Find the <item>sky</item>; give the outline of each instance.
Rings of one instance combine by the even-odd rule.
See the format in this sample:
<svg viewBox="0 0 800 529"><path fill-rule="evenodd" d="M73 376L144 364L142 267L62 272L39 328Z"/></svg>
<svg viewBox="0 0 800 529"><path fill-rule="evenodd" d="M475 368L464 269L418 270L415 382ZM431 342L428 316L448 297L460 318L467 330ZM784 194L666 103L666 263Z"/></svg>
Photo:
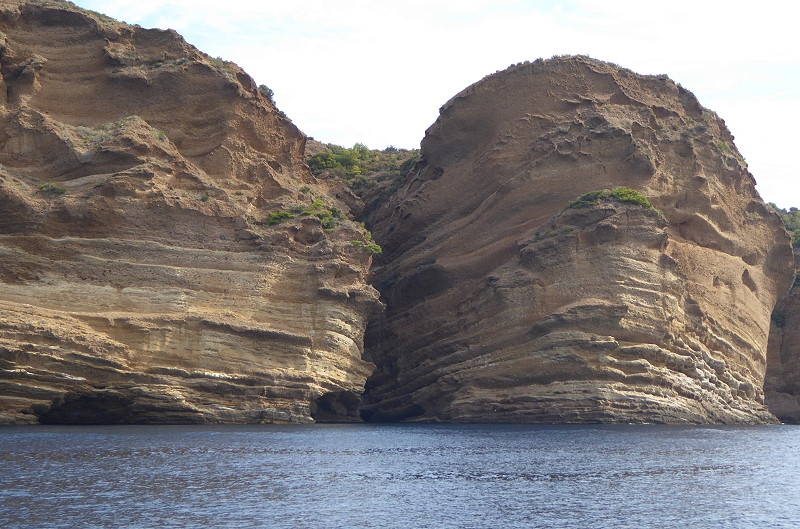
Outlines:
<svg viewBox="0 0 800 529"><path fill-rule="evenodd" d="M800 48L797 42L797 20L786 11L789 1L738 2L706 0L655 2L620 0L388 0L73 0L77 5L147 28L172 28L204 53L237 63L256 80L274 90L276 103L304 133L320 141L349 147L358 142L379 150L388 146L417 148L425 132L438 116L438 108L457 93L485 76L519 62L568 54L581 54L612 62L642 74L665 74L695 94L702 105L717 112L726 122L757 183L761 197L784 208L800 207L800 164L792 162L795 129L800 123Z"/></svg>

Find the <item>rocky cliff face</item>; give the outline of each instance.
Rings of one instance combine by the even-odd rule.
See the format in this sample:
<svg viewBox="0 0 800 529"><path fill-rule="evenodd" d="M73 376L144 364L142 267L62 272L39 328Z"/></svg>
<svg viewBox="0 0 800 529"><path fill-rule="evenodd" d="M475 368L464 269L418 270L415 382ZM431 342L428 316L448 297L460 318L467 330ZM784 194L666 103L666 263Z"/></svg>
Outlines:
<svg viewBox="0 0 800 529"><path fill-rule="evenodd" d="M780 219L764 205L724 123L668 78L641 76L607 63L575 56L515 66L472 85L446 104L422 144L422 157L403 184L383 205L334 187L333 179L315 179L303 161L306 139L237 65L203 55L173 32L130 27L62 1L0 1L0 423L159 423L349 420L376 420L528 422L774 422L763 401L771 309L793 280L793 258ZM769 402L783 419L797 412L798 385L792 293L779 305L770 352ZM363 250L372 243L363 227L349 220L348 206L333 197L338 193L367 218L385 252L374 272L386 309L381 313L377 291L367 284L372 257Z"/></svg>
<svg viewBox="0 0 800 529"><path fill-rule="evenodd" d="M791 249L779 218L765 207L723 121L687 91L664 76L641 76L610 64L576 56L518 65L481 80L446 103L422 142L422 159L390 202L371 214L370 223L384 251L375 281L387 304L386 315L369 326L366 357L379 367L368 383L363 416L369 420L532 422L628 422L749 423L775 420L764 405L763 387L771 311L778 297L789 287L793 272ZM636 193L613 193L617 186L629 187L648 198L654 209Z"/></svg>
<svg viewBox="0 0 800 529"><path fill-rule="evenodd" d="M793 286L778 302L773 313L772 328L769 341L767 374L765 384L766 399L770 410L783 422L800 423L800 274L798 274ZM800 271L800 249L795 248L795 260Z"/></svg>
<svg viewBox="0 0 800 529"><path fill-rule="evenodd" d="M1 1L0 6L0 360L0 423L53 422L201 422L310 421L319 403L336 403L335 395L359 393L373 367L362 359L363 332L370 313L377 307L377 293L365 282L371 258L350 242L366 239L363 228L345 218L341 204L326 195L328 189L309 173L303 158L305 138L236 65L205 56L173 32L130 27L63 2Z"/></svg>

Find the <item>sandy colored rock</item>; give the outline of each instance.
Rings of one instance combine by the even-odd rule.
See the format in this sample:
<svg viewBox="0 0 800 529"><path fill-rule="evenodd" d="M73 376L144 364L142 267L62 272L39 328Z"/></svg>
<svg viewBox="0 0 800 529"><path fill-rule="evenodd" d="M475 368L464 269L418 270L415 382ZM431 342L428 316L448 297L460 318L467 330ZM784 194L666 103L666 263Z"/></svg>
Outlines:
<svg viewBox="0 0 800 529"><path fill-rule="evenodd" d="M793 272L791 249L780 219L765 206L724 122L691 94L665 76L641 76L612 64L581 57L565 57L516 65L481 80L446 102L422 143L422 158L395 197L369 217L375 238L385 248L375 280L387 306L385 317L372 323L367 333L367 358L379 367L368 382L363 415L368 420L487 422L596 422L753 423L776 421L765 406L763 389L771 310L790 285ZM647 197L655 209L608 198L582 208L568 207L584 193L620 186L630 187Z"/></svg>
<svg viewBox="0 0 800 529"><path fill-rule="evenodd" d="M306 138L237 65L202 54L174 32L132 27L63 2L0 1L0 423L157 423L342 421L363 419L474 422L598 422L753 423L777 420L765 406L765 369L770 407L782 420L797 413L799 400L793 293L782 299L767 356L771 309L791 284L795 264L779 218L764 205L723 121L665 76L641 76L613 65L578 56L517 65L474 84L445 104L422 144L422 157L399 190L382 205L311 174L305 164ZM362 226L349 220L348 204L364 214L384 250L374 274L386 308L382 314L377 291L367 284L373 257L362 249L370 239ZM630 187L647 201L623 200L611 189ZM578 203L581 194L605 190Z"/></svg>
<svg viewBox="0 0 800 529"><path fill-rule="evenodd" d="M305 137L237 65L204 55L172 31L149 30L120 23L62 2L4 1L0 3L0 85L0 345L0 423L55 422L310 422L321 395L358 394L373 366L362 359L363 332L370 313L377 307L377 293L366 282L371 258L350 244L366 238L363 228L348 220L343 208L309 172L303 158ZM294 218L275 219L273 213L292 211Z"/></svg>

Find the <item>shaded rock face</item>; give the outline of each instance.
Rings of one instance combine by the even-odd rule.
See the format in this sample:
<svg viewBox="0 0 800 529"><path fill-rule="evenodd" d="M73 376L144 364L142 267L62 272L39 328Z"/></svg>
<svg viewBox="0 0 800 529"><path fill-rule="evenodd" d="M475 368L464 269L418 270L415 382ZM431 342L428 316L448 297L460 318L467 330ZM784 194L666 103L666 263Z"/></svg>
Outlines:
<svg viewBox="0 0 800 529"><path fill-rule="evenodd" d="M0 5L0 266L0 423L86 423L311 421L318 399L339 403L335 395L359 394L373 366L362 359L363 332L370 313L377 307L377 293L365 282L371 258L351 245L352 239L366 240L363 228L343 217L339 205L309 172L303 158L305 138L236 65L208 58L172 32L127 26L64 3L2 1ZM271 225L273 212L305 207L314 211ZM323 226L321 211L336 221Z"/></svg>
<svg viewBox="0 0 800 529"><path fill-rule="evenodd" d="M778 302L773 313L772 326L769 342L767 375L765 382L766 401L771 412L783 422L800 423L800 275L798 275L793 286ZM795 259L797 267L800 270L800 249L795 248Z"/></svg>
<svg viewBox="0 0 800 529"><path fill-rule="evenodd" d="M518 65L481 80L446 103L422 143L422 159L393 198L368 218L384 251L375 281L387 305L385 315L372 323L367 333L367 358L379 367L368 383L362 414L366 420L529 422L585 422L756 423L776 420L764 405L763 387L771 311L777 299L790 286L793 270L791 249L779 218L765 207L723 121L665 76L641 76L610 64L578 56ZM627 186L645 194L656 209L606 198L577 208L567 207L584 192Z"/></svg>

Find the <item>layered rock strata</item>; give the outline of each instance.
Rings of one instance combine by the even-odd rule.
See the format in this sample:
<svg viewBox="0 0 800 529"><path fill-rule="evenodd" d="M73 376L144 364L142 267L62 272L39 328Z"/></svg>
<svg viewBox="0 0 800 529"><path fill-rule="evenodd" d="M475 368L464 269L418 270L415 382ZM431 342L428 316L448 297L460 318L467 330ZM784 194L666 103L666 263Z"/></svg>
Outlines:
<svg viewBox="0 0 800 529"><path fill-rule="evenodd" d="M771 412L783 422L800 423L800 274L797 274L793 287L778 302L773 313L768 355L768 366L765 384L766 400ZM795 260L800 271L800 249L795 248Z"/></svg>
<svg viewBox="0 0 800 529"><path fill-rule="evenodd" d="M336 396L360 393L372 366L362 359L363 332L369 315L377 306L377 293L366 282L371 258L351 243L366 238L364 228L346 219L345 207L326 194L329 190L309 173L303 157L305 137L237 65L203 55L172 31L148 30L123 24L64 2L2 1L0 5L0 272L0 423L61 422L77 423L310 422L319 404Z"/></svg>
<svg viewBox="0 0 800 529"><path fill-rule="evenodd" d="M388 307L384 316L371 324L367 334L367 358L379 367L368 383L362 415L368 420L483 422L590 422L755 423L776 420L764 405L763 385L772 307L791 284L793 269L791 249L780 219L765 206L723 120L700 105L694 95L664 76L642 76L610 64L583 57L566 57L512 66L469 87L445 104L422 142L422 158L398 192L368 219L384 251L375 281ZM610 190L620 186L632 188L651 201L619 200ZM608 190L575 200L594 190Z"/></svg>
<svg viewBox="0 0 800 529"><path fill-rule="evenodd" d="M351 221L332 181L315 179L303 161L306 138L238 66L200 53L173 32L131 27L64 2L0 1L0 423L133 423L300 422L359 419L380 420L483 422L597 422L748 423L800 419L794 288L775 309L769 352L770 312L792 281L794 265L788 239L777 216L764 205L723 121L665 76L641 76L611 64L576 56L516 65L472 85L447 103L422 143L422 159L387 203L358 204L356 194L340 194L365 215L384 251L375 275L387 310L379 312L378 294L367 282L372 257L363 250L372 242L362 226Z"/></svg>

